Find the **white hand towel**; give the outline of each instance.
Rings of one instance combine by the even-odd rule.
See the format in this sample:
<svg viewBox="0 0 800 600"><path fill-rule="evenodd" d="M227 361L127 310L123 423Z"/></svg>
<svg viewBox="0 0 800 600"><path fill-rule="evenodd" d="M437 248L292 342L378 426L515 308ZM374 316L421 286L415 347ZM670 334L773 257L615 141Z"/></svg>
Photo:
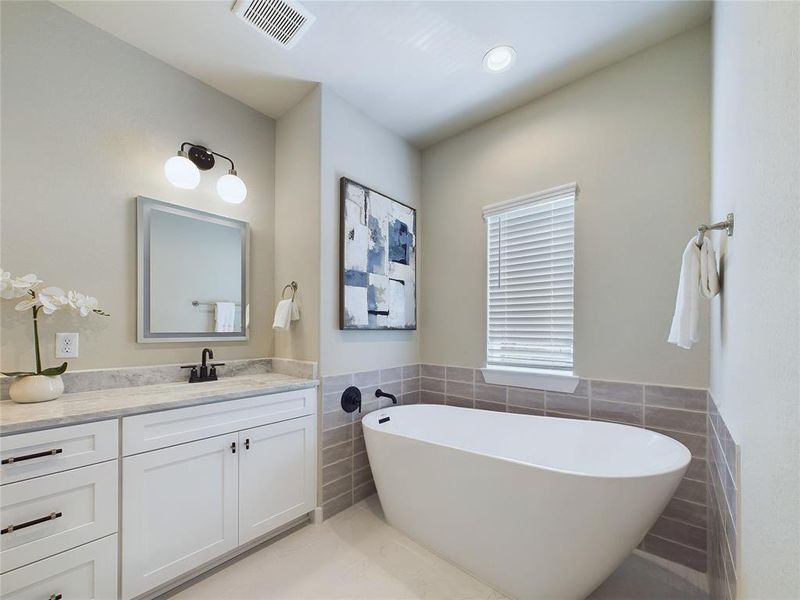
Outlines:
<svg viewBox="0 0 800 600"><path fill-rule="evenodd" d="M215 302L215 332L233 332L235 324L235 304L232 302Z"/></svg>
<svg viewBox="0 0 800 600"><path fill-rule="evenodd" d="M284 299L279 302L276 308L273 325L273 329L280 330L288 330L293 316L293 303L291 299Z"/></svg>
<svg viewBox="0 0 800 600"><path fill-rule="evenodd" d="M700 280L699 284L700 292L706 299L712 298L718 294L720 290L716 259L713 243L708 237L704 237L702 245L700 249Z"/></svg>
<svg viewBox="0 0 800 600"><path fill-rule="evenodd" d="M699 306L700 292L700 250L692 237L683 253L675 310L669 335L668 342L689 350L698 340Z"/></svg>
<svg viewBox="0 0 800 600"><path fill-rule="evenodd" d="M296 321L300 320L300 314L298 305L293 299L292 302L292 314L291 319L292 321Z"/></svg>

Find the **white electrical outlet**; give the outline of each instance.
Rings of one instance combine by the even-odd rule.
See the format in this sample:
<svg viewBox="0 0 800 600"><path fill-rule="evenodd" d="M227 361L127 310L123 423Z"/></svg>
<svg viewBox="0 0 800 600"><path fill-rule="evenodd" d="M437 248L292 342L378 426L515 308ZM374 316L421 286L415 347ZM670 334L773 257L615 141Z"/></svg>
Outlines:
<svg viewBox="0 0 800 600"><path fill-rule="evenodd" d="M56 333L56 339L55 358L75 358L79 356L79 333Z"/></svg>

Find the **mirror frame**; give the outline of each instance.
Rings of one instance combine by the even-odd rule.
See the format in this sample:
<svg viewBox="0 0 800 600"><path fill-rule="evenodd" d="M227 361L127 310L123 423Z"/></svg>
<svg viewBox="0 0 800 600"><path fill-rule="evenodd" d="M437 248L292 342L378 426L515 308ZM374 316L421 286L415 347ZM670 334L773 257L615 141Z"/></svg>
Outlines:
<svg viewBox="0 0 800 600"><path fill-rule="evenodd" d="M168 203L138 195L136 199L137 209L137 342L142 343L167 342L240 341L249 340L249 300L250 230L247 222L199 210ZM151 332L150 327L150 219L153 211L160 211L234 228L239 230L241 235L242 276L241 303L242 307L241 329L233 332Z"/></svg>

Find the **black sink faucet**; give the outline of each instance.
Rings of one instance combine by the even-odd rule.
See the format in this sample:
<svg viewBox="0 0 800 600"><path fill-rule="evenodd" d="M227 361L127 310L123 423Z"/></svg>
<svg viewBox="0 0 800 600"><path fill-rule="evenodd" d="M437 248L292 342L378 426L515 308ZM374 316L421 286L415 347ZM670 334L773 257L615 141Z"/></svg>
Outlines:
<svg viewBox="0 0 800 600"><path fill-rule="evenodd" d="M220 366L224 366L225 363L216 363L208 364L208 359L214 360L213 351L209 348L204 348L202 351L202 362L198 373L197 365L189 365L183 366L180 368L191 369L189 383L211 381L215 381L218 379L216 371L216 367Z"/></svg>
<svg viewBox="0 0 800 600"><path fill-rule="evenodd" d="M213 351L209 348L204 348L202 351L202 361L200 369L200 379L203 380L207 379L209 374L208 372L207 359L209 358L213 360L214 356Z"/></svg>

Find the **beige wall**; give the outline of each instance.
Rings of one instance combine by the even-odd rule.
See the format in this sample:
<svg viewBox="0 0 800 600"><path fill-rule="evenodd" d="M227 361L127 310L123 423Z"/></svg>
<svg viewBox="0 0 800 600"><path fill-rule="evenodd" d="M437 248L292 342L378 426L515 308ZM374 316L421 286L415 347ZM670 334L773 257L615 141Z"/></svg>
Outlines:
<svg viewBox="0 0 800 600"><path fill-rule="evenodd" d="M96 296L112 318L81 321L65 314L44 320L41 334L45 363L54 364L54 332L80 331L80 358L69 360L72 369L181 362L198 359L203 343L136 344L136 271L135 196L142 195L250 221L252 229L251 264L251 339L247 342L213 343L219 359L267 356L272 351L271 317L273 290L274 121L84 22L48 2L2 2L2 196L0 265L15 274L35 272L49 284L78 289ZM238 207L221 202L215 191L215 181L224 171L221 166L203 176L200 186L194 191L178 190L165 181L162 165L184 139L204 143L232 157L249 190L247 201ZM13 302L2 302L2 369L32 368L30 317L13 311ZM203 270L202 257L185 268Z"/></svg>
<svg viewBox="0 0 800 600"><path fill-rule="evenodd" d="M320 157L321 107L321 89L317 87L277 121L275 221L275 304L279 299L285 285L294 280L299 285L296 297L302 318L293 323L289 331L275 331L275 356L304 360L319 361L320 303Z"/></svg>
<svg viewBox="0 0 800 600"><path fill-rule="evenodd" d="M322 228L321 232L322 256L321 271L322 293L320 370L324 376L417 363L419 350L418 331L339 331L340 241L340 211L339 178L345 176L415 208L420 209L420 154L411 145L362 114L330 90L323 87L322 118L322 151L321 186ZM421 245L417 249L417 278L421 272ZM418 211L418 224L423 219ZM421 296L418 289L418 310Z"/></svg>
<svg viewBox="0 0 800 600"><path fill-rule="evenodd" d="M674 305L681 252L696 226L707 219L709 190L710 83L709 29L706 25L676 37L578 81L529 104L428 149L423 154L424 249L422 361L476 367L485 365L485 228L480 207L574 181L581 187L576 212L576 257L575 370L580 377L693 386L707 385L708 357L707 319L703 320L701 343L689 352L666 343Z"/></svg>
<svg viewBox="0 0 800 600"><path fill-rule="evenodd" d="M277 122L276 167L276 189L275 288L276 300L285 284L292 280L298 281L301 318L288 332L275 332L275 356L319 361L321 374L330 375L416 363L420 354L417 331L339 331L340 257L340 213L339 178L346 176L417 208L420 204L420 153L406 142L362 114L325 86L320 85Z"/></svg>
<svg viewBox="0 0 800 600"><path fill-rule="evenodd" d="M724 276L723 293L712 304L711 390L732 435L741 448L739 527L740 550L739 581L740 598L797 598L800 593L800 342L800 88L800 4L771 2L753 3L716 2L714 18L713 185L712 216L721 219L728 212L735 212L735 233L731 239L720 238L720 261Z"/></svg>

